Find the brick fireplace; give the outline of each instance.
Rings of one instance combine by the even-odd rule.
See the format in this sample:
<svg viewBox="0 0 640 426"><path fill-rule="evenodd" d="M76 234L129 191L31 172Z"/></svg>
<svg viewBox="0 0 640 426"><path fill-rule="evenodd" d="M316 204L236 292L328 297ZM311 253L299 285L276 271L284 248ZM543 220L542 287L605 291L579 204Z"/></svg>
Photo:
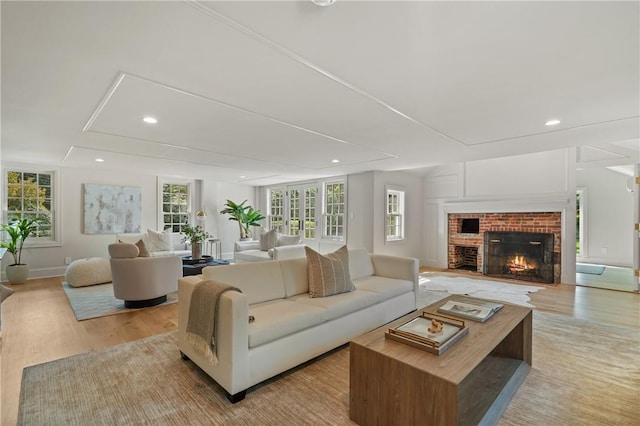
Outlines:
<svg viewBox="0 0 640 426"><path fill-rule="evenodd" d="M515 232L545 234L553 234L553 258L552 263L553 275L553 283L559 283L561 270L560 258L561 250L561 212L542 212L520 213L513 213L449 213L448 218L448 268L470 270L482 273L484 268L484 235L486 231L505 232Z"/></svg>

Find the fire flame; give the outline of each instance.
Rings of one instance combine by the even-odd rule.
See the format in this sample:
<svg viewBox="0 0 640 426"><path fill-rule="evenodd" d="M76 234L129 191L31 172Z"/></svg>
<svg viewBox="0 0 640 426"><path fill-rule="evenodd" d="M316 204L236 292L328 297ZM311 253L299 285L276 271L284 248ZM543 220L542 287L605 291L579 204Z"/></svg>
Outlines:
<svg viewBox="0 0 640 426"><path fill-rule="evenodd" d="M518 272L527 271L533 269L535 269L536 265L530 265L527 260L525 256L516 255L513 259L507 262L507 267L508 266L511 272Z"/></svg>

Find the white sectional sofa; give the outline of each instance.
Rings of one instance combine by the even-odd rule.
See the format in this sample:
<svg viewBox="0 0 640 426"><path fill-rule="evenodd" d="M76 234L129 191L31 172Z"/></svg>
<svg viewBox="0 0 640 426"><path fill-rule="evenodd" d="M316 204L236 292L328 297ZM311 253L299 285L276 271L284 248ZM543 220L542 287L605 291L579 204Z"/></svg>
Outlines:
<svg viewBox="0 0 640 426"><path fill-rule="evenodd" d="M173 256L191 256L191 250L188 244L181 242L183 235L180 233L165 232L151 231L149 230L144 233L130 233L116 234L116 242L135 244L142 239L150 257Z"/></svg>
<svg viewBox="0 0 640 426"><path fill-rule="evenodd" d="M234 248L234 258L236 263L254 262L276 260L284 260L305 257L304 244L287 245L274 247L268 250L260 250L260 245L259 241L244 241L240 242L236 242Z"/></svg>
<svg viewBox="0 0 640 426"><path fill-rule="evenodd" d="M324 297L310 298L306 258L247 263L204 268L203 275L179 278L179 347L184 359L190 359L227 391L227 396L232 403L244 398L247 389L254 385L348 342L353 338L415 310L418 287L418 259L371 254L363 250L349 250L349 268L355 291ZM188 342L186 330L193 287L204 278L239 288L243 292L227 291L220 296L216 326L217 357L220 362L214 366ZM247 320L251 314L256 319L251 323Z"/></svg>

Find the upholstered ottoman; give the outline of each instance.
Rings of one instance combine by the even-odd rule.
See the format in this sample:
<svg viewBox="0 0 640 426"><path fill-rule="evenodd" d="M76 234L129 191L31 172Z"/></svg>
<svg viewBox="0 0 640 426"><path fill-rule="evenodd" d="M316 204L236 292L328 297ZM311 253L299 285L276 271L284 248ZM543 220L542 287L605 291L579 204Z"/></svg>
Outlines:
<svg viewBox="0 0 640 426"><path fill-rule="evenodd" d="M65 279L67 283L73 287L79 287L111 282L112 278L110 264L109 260L105 258L93 257L94 258L79 259L72 262L67 268L65 272Z"/></svg>

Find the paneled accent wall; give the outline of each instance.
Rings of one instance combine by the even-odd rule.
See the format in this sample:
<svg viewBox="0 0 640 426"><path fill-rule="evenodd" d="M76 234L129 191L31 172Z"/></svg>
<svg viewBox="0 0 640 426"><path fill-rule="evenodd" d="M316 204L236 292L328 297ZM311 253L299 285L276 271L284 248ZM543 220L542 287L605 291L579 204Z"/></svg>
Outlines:
<svg viewBox="0 0 640 426"><path fill-rule="evenodd" d="M476 271L483 272L483 259L484 245L483 240L485 231L498 231L544 233L554 233L554 283L560 283L561 265L561 212L539 212L523 213L515 212L513 213L449 213L448 218L448 269L455 269L461 268L468 269L473 260L469 255L477 248ZM461 233L462 219L479 219L479 233Z"/></svg>

